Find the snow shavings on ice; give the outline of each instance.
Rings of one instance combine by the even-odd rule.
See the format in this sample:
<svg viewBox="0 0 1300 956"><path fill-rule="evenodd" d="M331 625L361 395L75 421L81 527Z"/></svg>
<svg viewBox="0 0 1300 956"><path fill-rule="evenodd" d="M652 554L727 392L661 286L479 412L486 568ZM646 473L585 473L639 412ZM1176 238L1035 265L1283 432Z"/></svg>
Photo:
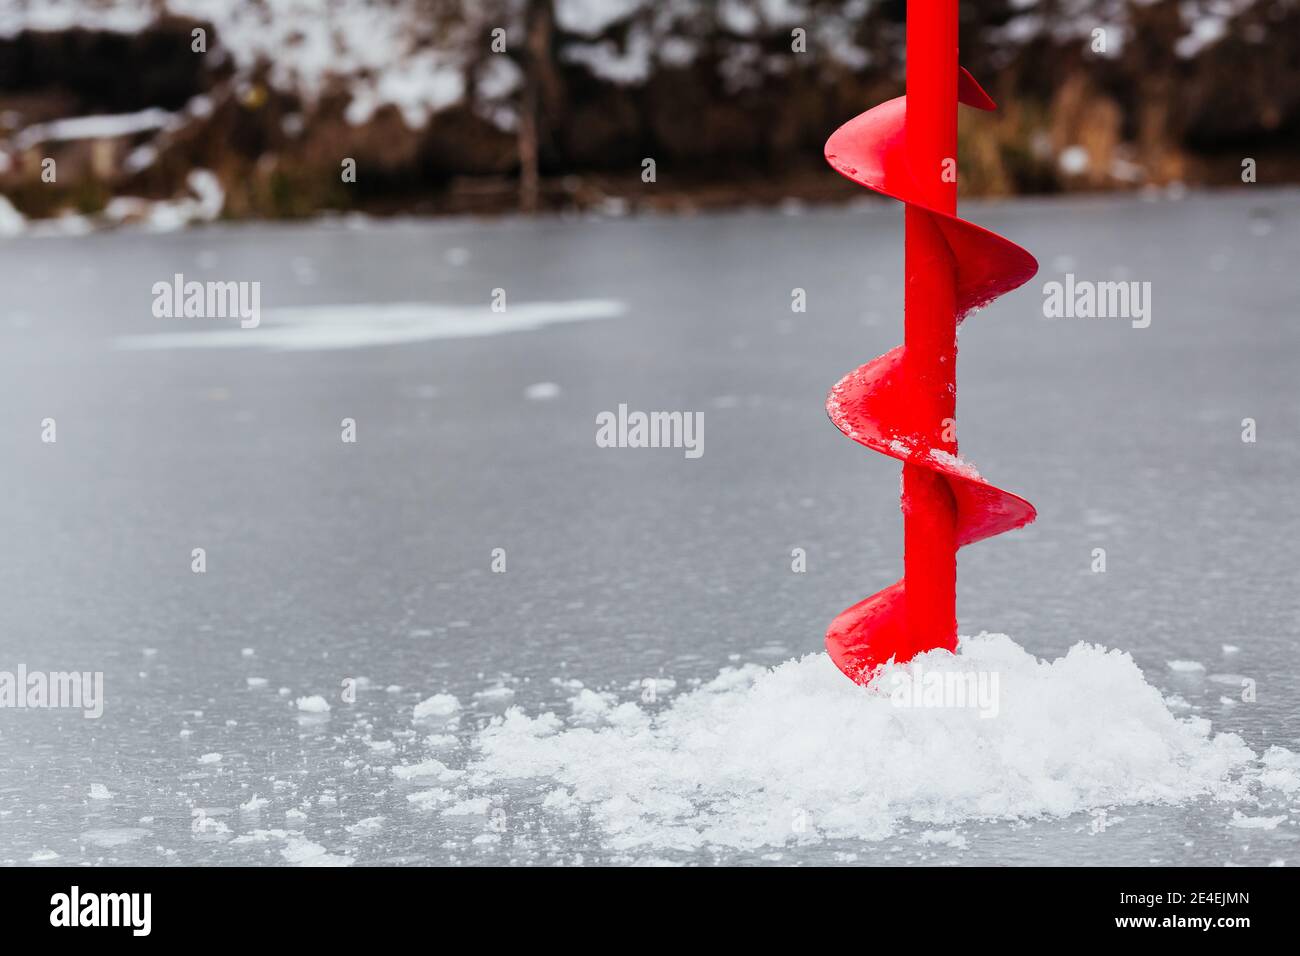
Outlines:
<svg viewBox="0 0 1300 956"><path fill-rule="evenodd" d="M432 696L418 703L413 709L413 719L418 721L432 717L445 717L454 714L460 707L459 700L452 694L439 693Z"/></svg>
<svg viewBox="0 0 1300 956"><path fill-rule="evenodd" d="M921 834L920 841L924 844L936 844L949 846L955 849L965 849L967 845L967 838L950 829L928 831Z"/></svg>
<svg viewBox="0 0 1300 956"><path fill-rule="evenodd" d="M269 843L282 843L279 853L282 859L290 865L305 867L348 867L356 861L351 855L330 853L326 847L305 837L301 831L280 829L254 829L248 833L236 837L230 842L235 845L261 845ZM382 825L382 817L368 818L346 828L351 833L371 834Z"/></svg>
<svg viewBox="0 0 1300 956"><path fill-rule="evenodd" d="M1261 759L1234 733L1212 733L1208 719L1174 716L1128 654L1081 643L1055 662L1039 661L1003 634L963 638L958 655L935 652L887 669L869 690L847 682L824 653L766 668L753 665L725 669L717 678L655 710L589 693L574 697L568 722L551 712L531 718L516 706L490 721L475 741L477 753L466 769L471 789L498 787L501 780L543 780L547 812L589 815L615 851L649 847L686 851L709 845L745 849L837 838L884 839L911 823L947 828L962 821L1056 817L1119 805L1173 803L1203 797L1226 801L1247 800L1260 785L1291 793L1300 788L1300 757L1273 747ZM918 679L927 674L998 675L996 717L969 707L901 707L890 700L895 675ZM416 802L437 805L450 796L435 790ZM961 846L942 829L928 840ZM1265 826L1269 823L1235 821L1235 826Z"/></svg>
<svg viewBox="0 0 1300 956"><path fill-rule="evenodd" d="M280 852L284 860L292 865L306 867L341 867L350 866L354 861L353 857L341 854L330 854L325 847L304 838L290 836L286 845Z"/></svg>
<svg viewBox="0 0 1300 956"><path fill-rule="evenodd" d="M349 833L355 836L369 836L379 832L383 827L386 818L382 816L374 816L359 820L357 823L345 826L345 830Z"/></svg>
<svg viewBox="0 0 1300 956"><path fill-rule="evenodd" d="M442 780L451 780L460 776L462 772L450 768L435 758L430 758L415 764L407 765L400 765L392 768L392 774L399 779L410 780L421 778L436 778Z"/></svg>

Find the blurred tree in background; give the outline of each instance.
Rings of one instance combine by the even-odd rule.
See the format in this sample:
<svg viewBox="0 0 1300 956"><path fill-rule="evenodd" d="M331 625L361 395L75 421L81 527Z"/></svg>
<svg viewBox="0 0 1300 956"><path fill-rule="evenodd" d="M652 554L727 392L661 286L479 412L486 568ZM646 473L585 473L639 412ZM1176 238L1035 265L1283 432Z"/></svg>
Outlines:
<svg viewBox="0 0 1300 956"><path fill-rule="evenodd" d="M487 212L514 209L687 209L742 202L858 197L821 163L822 144L833 129L870 105L902 92L905 0L0 0L0 190L13 203L0 220L73 212L117 221L153 214L150 203L165 201L174 215L299 217L325 210ZM962 60L1001 105L997 114L962 116L962 190L987 195L1241 182L1243 160L1255 159L1260 182L1300 179L1300 4L1295 0L984 0L962 4ZM654 160L654 182L645 181L646 160Z"/></svg>

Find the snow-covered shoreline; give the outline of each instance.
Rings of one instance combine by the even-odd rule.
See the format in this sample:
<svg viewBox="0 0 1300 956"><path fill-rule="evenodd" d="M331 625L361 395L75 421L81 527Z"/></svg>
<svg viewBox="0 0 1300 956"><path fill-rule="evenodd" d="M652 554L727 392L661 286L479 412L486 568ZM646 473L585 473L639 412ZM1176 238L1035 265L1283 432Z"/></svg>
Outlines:
<svg viewBox="0 0 1300 956"><path fill-rule="evenodd" d="M798 164L814 161L827 131L876 99L899 91L903 35L895 14L873 0L833 3L810 0L573 0L427 5L417 0L162 0L0 0L0 42L25 42L25 57L55 56L61 45L32 39L69 34L142 38L137 55L171 51L156 72L209 110L201 115L146 100L107 113L102 103L28 96L0 116L0 189L25 216L57 219L37 166L59 151L39 144L85 144L59 182L94 171L97 192L171 201L181 196L188 171L209 168L227 193L225 215L241 218L368 207L364 183L377 175L409 182L410 198L455 210L501 211L524 203L510 182L525 162L523 116L535 116L546 148L542 208L600 208L603 204L688 206L709 201L743 202L768 179L780 194L820 199L826 182L793 173ZM1075 0L1048 8L1037 0L1017 0L1010 18L972 21L962 51L1008 109L980 122L984 143L964 156L963 185L970 194L999 195L1020 191L1129 189L1177 183L1221 183L1240 172L1198 155L1198 146L1228 133L1252 155L1293 123L1294 104L1280 92L1242 109L1224 110L1214 77L1250 67L1254 89L1275 90L1270 77L1288 61L1286 24L1269 22L1271 6L1249 0L1183 2L1162 20L1142 13L1164 0ZM548 10L551 59L540 67L528 60L530 9ZM1181 79L1135 110L1134 71L1175 70ZM338 190L338 162L352 156L362 168L362 187ZM754 183L709 175L717 164L753 168ZM665 165L651 190L638 177L646 153ZM439 197L450 176L477 182L461 194ZM1273 162L1264 175L1273 183L1298 174ZM1047 75L1038 67L1046 49L1063 66ZM93 201L69 192L64 207ZM1152 43L1168 54L1150 66Z"/></svg>

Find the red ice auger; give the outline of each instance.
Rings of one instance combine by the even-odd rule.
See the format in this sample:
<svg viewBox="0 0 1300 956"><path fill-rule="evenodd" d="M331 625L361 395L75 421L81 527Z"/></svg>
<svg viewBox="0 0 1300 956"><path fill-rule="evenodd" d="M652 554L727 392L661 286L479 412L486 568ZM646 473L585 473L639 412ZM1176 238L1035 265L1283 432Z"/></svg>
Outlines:
<svg viewBox="0 0 1300 956"><path fill-rule="evenodd" d="M833 387L827 399L828 416L845 435L868 448L903 461L901 504L905 523L904 579L843 611L828 627L826 642L830 656L849 678L866 684L876 667L893 659L900 662L934 648L956 648L955 582L957 548L1030 523L1037 513L1026 500L986 483L972 467L959 459L955 431L956 330L965 315L1026 282L1038 270L1035 258L1014 243L956 216L956 174L957 102L990 111L995 104L967 71L958 66L958 0L907 0L906 95L866 111L837 130L825 144L828 163L848 179L905 204L905 344L854 370Z"/></svg>

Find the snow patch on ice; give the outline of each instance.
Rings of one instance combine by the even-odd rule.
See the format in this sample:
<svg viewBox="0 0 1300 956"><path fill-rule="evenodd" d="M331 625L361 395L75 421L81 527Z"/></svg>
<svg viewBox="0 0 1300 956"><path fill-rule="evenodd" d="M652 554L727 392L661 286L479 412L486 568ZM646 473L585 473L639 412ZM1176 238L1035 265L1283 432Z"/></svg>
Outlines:
<svg viewBox="0 0 1300 956"><path fill-rule="evenodd" d="M1255 829L1274 829L1288 818L1285 814L1277 816L1263 817L1251 817L1244 814L1240 811L1234 811L1231 820L1231 825L1238 828Z"/></svg>
<svg viewBox="0 0 1300 956"><path fill-rule="evenodd" d="M135 842L147 835L148 830L136 827L123 827L119 828L105 828L89 830L80 834L80 839L91 845L102 848L113 848Z"/></svg>
<svg viewBox="0 0 1300 956"><path fill-rule="evenodd" d="M553 324L612 318L622 315L627 310L623 302L612 300L580 300L564 302L543 302L512 305L503 312L493 312L489 306L441 305L429 303L388 303L364 305L327 305L264 309L261 324L255 329L216 329L126 336L117 339L118 348L139 350L248 347L288 351L343 349L401 344L442 339L454 339L537 330Z"/></svg>

